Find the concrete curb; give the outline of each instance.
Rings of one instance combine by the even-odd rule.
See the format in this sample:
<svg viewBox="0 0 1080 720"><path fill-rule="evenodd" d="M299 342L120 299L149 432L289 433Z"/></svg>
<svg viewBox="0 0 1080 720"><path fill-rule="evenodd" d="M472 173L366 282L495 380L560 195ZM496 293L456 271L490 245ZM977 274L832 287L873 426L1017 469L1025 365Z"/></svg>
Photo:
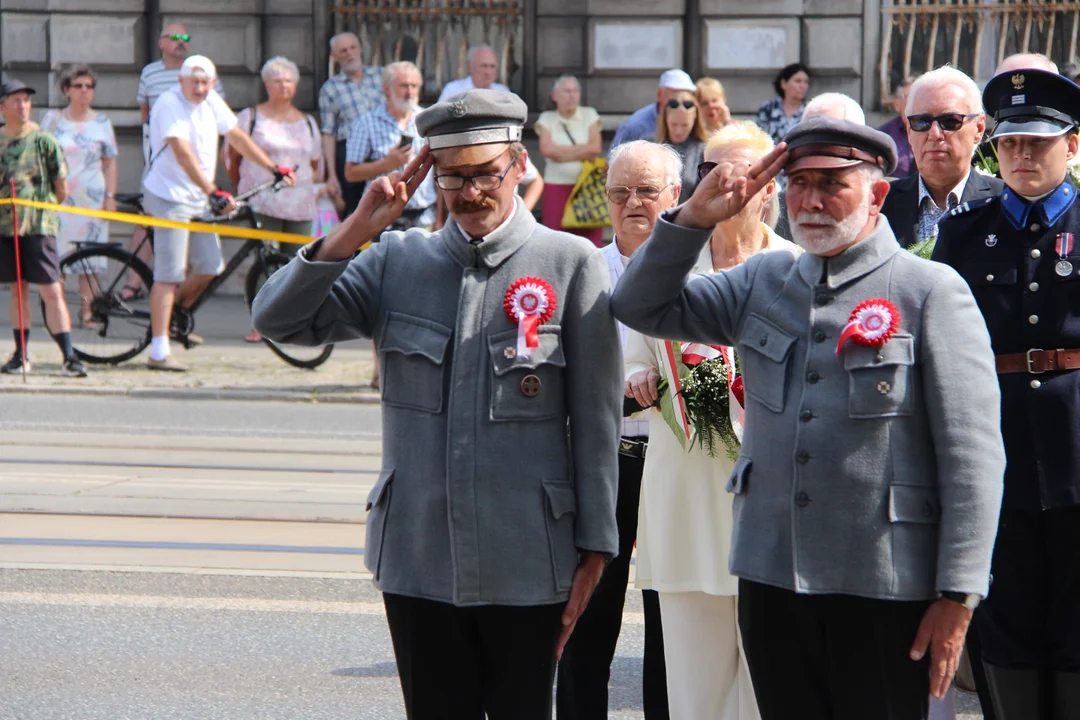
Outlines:
<svg viewBox="0 0 1080 720"><path fill-rule="evenodd" d="M165 387L81 387L74 385L44 385L40 386L4 385L0 387L0 394L33 394L108 397L126 396L141 398L195 400L230 400L288 402L380 404L380 395L374 391L342 392L326 392L297 390L293 391L252 390L241 388L218 387L206 388L179 387L175 388Z"/></svg>

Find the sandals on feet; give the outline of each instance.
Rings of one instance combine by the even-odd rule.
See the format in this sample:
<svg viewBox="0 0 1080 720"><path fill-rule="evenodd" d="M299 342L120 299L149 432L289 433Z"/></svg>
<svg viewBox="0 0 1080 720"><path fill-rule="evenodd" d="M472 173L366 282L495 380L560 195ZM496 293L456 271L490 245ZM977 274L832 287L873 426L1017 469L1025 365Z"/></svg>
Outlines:
<svg viewBox="0 0 1080 720"><path fill-rule="evenodd" d="M121 299L127 302L144 299L147 295L145 287L141 286L125 285L120 292Z"/></svg>
<svg viewBox="0 0 1080 720"><path fill-rule="evenodd" d="M244 341L248 343L258 343L262 342L262 337L257 331L253 329L244 337Z"/></svg>

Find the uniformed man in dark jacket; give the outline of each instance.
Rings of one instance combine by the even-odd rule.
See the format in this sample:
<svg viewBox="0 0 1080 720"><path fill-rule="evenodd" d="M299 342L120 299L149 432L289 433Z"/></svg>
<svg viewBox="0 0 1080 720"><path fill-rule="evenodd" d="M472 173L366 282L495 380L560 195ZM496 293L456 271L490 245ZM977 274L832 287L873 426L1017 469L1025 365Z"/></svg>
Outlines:
<svg viewBox="0 0 1080 720"><path fill-rule="evenodd" d="M966 279L985 317L994 350L1002 400L1002 429L1007 455L1004 498L993 561L991 590L976 620L998 720L1075 720L1080 717L1080 372L1080 281L1080 204L1076 203L1077 187L1068 179L1067 164L1077 154L1080 119L1080 86L1051 72L1026 69L999 74L988 83L982 100L997 122L993 135L1006 187L1000 196L958 207L941 220L933 258L956 268Z"/></svg>

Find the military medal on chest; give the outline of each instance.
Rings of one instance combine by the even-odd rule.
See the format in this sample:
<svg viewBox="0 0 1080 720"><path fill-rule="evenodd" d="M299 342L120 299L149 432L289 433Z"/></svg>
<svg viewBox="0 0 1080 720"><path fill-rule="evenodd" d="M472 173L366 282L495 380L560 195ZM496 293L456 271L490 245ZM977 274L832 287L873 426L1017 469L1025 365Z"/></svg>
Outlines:
<svg viewBox="0 0 1080 720"><path fill-rule="evenodd" d="M510 319L518 324L516 355L523 358L529 357L530 349L539 347L539 326L549 321L553 315L556 308L556 295L550 284L541 278L531 277L522 277L513 282L508 289L504 299L504 307Z"/></svg>
<svg viewBox="0 0 1080 720"><path fill-rule="evenodd" d="M1065 278L1073 273L1073 265L1067 258L1071 253L1073 246L1073 233L1059 233L1056 239L1056 250L1059 258L1054 268L1057 275Z"/></svg>
<svg viewBox="0 0 1080 720"><path fill-rule="evenodd" d="M901 317L898 308L888 300L877 298L863 301L856 306L849 317L849 321L842 331L836 349L838 356L847 341L852 340L858 344L870 347L881 347L898 330Z"/></svg>

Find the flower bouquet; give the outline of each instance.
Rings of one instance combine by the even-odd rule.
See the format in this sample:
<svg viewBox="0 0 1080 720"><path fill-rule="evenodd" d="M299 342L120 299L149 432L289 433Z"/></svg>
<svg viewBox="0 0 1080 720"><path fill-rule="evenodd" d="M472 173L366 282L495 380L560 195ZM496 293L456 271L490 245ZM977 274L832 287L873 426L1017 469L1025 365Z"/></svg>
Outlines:
<svg viewBox="0 0 1080 720"><path fill-rule="evenodd" d="M733 460L738 457L740 446L741 417L743 402L743 380L736 372L729 348L691 343L676 343L668 341L663 344L664 375L658 384L661 414L684 448L694 447L695 443L704 448L710 457L716 457L718 443L723 445L727 456ZM734 395L737 408L732 408L730 399Z"/></svg>

